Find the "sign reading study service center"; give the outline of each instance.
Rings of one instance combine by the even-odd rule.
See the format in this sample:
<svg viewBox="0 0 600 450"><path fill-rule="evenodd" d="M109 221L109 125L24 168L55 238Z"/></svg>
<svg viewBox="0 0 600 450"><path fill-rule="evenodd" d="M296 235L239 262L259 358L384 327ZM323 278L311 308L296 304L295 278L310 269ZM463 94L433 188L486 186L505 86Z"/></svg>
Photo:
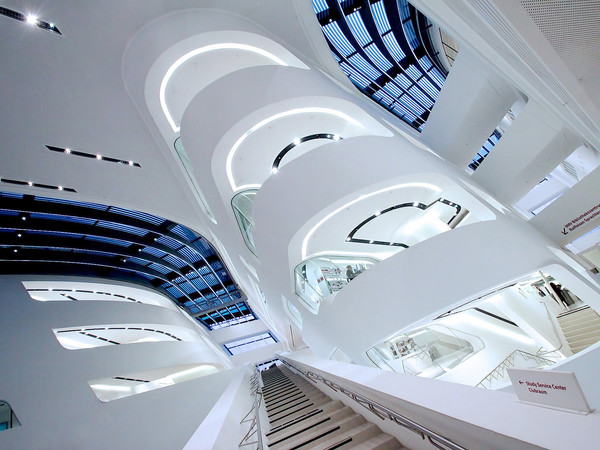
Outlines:
<svg viewBox="0 0 600 450"><path fill-rule="evenodd" d="M551 408L569 411L581 414L589 414L592 410L589 406L581 388L573 372L562 372L518 369L507 369L510 378L516 394L521 401Z"/></svg>

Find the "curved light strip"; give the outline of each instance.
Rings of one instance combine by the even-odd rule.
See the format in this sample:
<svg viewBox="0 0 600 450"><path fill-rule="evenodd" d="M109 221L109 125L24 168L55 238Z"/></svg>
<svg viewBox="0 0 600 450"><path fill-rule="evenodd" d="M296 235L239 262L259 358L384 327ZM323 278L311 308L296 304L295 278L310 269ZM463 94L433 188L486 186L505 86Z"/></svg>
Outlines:
<svg viewBox="0 0 600 450"><path fill-rule="evenodd" d="M302 248L302 260L306 259L308 242L314 233L322 224L341 211L354 204L365 199L382 193L391 190L408 187L421 187L434 190L439 190L439 187L431 184L414 182L416 183L407 183L390 186L359 197L339 207L320 220L315 226L311 228L303 239Z"/></svg>
<svg viewBox="0 0 600 450"><path fill-rule="evenodd" d="M172 116L166 104L166 87L172 76L179 67L192 58L203 53L220 50L241 50L257 54L265 57L282 66L287 66L289 65L276 56L260 48L244 44L232 43L221 43L219 44L213 44L198 48L187 53L179 58L169 67L162 80L160 87L159 96L161 108L171 127L174 132L179 132L180 127L176 125Z"/></svg>
<svg viewBox="0 0 600 450"><path fill-rule="evenodd" d="M278 119L294 115L312 113L329 114L340 118L358 126L362 126L361 123L350 116L340 111L331 108L315 107L307 107L305 108L298 108L282 112L269 117L256 124L243 134L234 144L228 154L226 162L226 169L228 180L233 191L239 190L235 183L232 171L232 163L236 152L245 139L249 137L254 132L268 124Z"/></svg>

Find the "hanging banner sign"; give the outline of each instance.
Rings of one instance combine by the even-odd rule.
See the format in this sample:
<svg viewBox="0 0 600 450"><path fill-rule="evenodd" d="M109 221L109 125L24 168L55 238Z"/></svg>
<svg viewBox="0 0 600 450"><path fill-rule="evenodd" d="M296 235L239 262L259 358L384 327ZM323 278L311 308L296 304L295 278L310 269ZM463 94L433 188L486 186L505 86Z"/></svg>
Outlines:
<svg viewBox="0 0 600 450"><path fill-rule="evenodd" d="M520 401L531 404L586 415L592 411L573 372L564 372L518 369L506 369L515 391Z"/></svg>

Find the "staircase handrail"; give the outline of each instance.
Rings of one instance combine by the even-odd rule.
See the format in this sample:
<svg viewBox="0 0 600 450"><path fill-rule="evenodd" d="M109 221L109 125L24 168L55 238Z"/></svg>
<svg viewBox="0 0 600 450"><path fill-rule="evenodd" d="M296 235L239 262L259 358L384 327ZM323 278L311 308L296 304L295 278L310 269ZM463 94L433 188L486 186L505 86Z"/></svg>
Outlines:
<svg viewBox="0 0 600 450"><path fill-rule="evenodd" d="M503 360L475 386L480 387L487 388L483 383L487 381L490 382L494 379L498 379L502 378L506 369L514 366L514 361L516 356L519 355L523 356L525 360L532 359L539 363L545 363L545 365L554 364L556 361L516 349Z"/></svg>
<svg viewBox="0 0 600 450"><path fill-rule="evenodd" d="M288 367L301 374L308 380L314 383L320 381L333 390L341 392L368 409L379 418L383 420L387 419L391 420L398 425L402 426L413 432L420 435L422 439L426 439L434 446L442 450L466 450L466 448L459 445L432 430L372 400L367 397L352 390L342 386L322 376L311 371L304 370L296 366L280 357L280 360Z"/></svg>
<svg viewBox="0 0 600 450"><path fill-rule="evenodd" d="M249 421L251 422L250 428L237 447L243 447L256 444L257 445L256 450L263 450L265 446L263 446L259 412L260 406L263 396L261 386L261 378L257 367L255 364L253 374L251 380L251 385L253 400L252 407L240 422L240 425ZM256 440L250 442L249 440L256 434ZM250 420L248 416L254 412L253 416Z"/></svg>

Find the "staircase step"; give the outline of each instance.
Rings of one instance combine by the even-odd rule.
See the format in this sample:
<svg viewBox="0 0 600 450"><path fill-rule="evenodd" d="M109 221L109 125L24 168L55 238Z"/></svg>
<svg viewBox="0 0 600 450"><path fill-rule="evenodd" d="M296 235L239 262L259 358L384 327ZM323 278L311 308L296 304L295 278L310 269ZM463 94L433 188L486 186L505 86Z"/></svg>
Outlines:
<svg viewBox="0 0 600 450"><path fill-rule="evenodd" d="M565 336L584 333L585 332L598 332L600 335L600 321L597 322L599 323L589 323L583 324L580 326L576 328L567 329L563 329Z"/></svg>
<svg viewBox="0 0 600 450"><path fill-rule="evenodd" d="M269 420L271 424L276 425L275 421L276 422L282 419L287 419L291 417L291 414L295 414L299 412L303 413L317 406L319 406L330 401L329 397L324 396L316 400L304 399L302 401L296 402L288 407L275 413L269 413Z"/></svg>
<svg viewBox="0 0 600 450"><path fill-rule="evenodd" d="M591 345L594 344L600 340L597 336L592 336L594 337L584 337L572 340L568 339L567 341L572 349L574 347L586 346L586 347Z"/></svg>
<svg viewBox="0 0 600 450"><path fill-rule="evenodd" d="M294 425L285 428L281 430L268 435L268 442L276 442L287 436L294 435L313 426L314 424L323 422L324 419L328 419L327 423L336 422L354 414L351 408L344 406L336 410L325 412L321 412L302 421Z"/></svg>
<svg viewBox="0 0 600 450"><path fill-rule="evenodd" d="M597 314L593 311L589 312L574 313L571 315L565 316L558 318L558 322L563 326L571 326L575 324L583 323L600 320Z"/></svg>
<svg viewBox="0 0 600 450"><path fill-rule="evenodd" d="M265 405L267 410L272 409L277 405L283 402L288 402L291 398L295 397L299 394L310 398L315 395L317 395L322 392L314 387L310 387L312 388L302 390L298 389L290 389L288 392L282 393L282 395L275 398L265 400Z"/></svg>
<svg viewBox="0 0 600 450"><path fill-rule="evenodd" d="M279 415L279 418L270 420L271 429L273 429L303 416L312 411L316 410L320 410L327 411L336 409L343 406L343 403L339 401L333 401L327 398L325 402L318 404L314 404L309 407L305 407L296 411L292 410L286 414Z"/></svg>
<svg viewBox="0 0 600 450"><path fill-rule="evenodd" d="M312 449L317 445L335 436L340 435L350 429L365 422L364 418L357 413L336 422L330 421L325 422L314 429L280 442L268 445L271 450L284 449L293 450L297 448L303 447L307 449Z"/></svg>
<svg viewBox="0 0 600 450"><path fill-rule="evenodd" d="M332 448L351 448L381 433L381 430L375 425L369 422L365 422L351 429L350 429L338 436L333 437L318 445L311 447L311 450L324 450Z"/></svg>
<svg viewBox="0 0 600 450"><path fill-rule="evenodd" d="M282 410L287 408L289 405L305 400L313 403L318 400L324 399L328 400L329 398L319 391L308 395L301 393L300 392L299 396L295 396L288 399L288 401L282 402L267 408L266 408L268 416L275 415Z"/></svg>
<svg viewBox="0 0 600 450"><path fill-rule="evenodd" d="M396 438L388 434L384 433L380 433L366 441L359 444L350 448L357 450L397 450L406 449L397 440Z"/></svg>

